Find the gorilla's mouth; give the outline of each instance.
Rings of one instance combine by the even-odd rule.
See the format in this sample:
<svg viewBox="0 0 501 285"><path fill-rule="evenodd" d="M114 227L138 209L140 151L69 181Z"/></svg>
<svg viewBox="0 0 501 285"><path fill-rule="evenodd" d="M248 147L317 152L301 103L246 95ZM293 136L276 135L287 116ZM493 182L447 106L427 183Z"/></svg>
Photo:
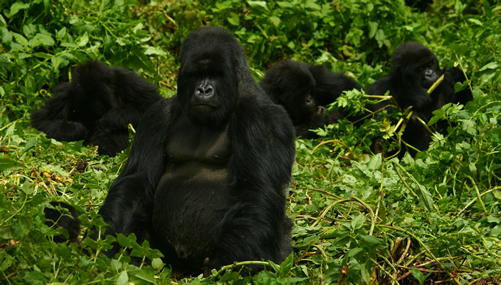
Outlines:
<svg viewBox="0 0 501 285"><path fill-rule="evenodd" d="M195 104L191 105L192 110L196 112L209 112L214 110L217 106L206 104Z"/></svg>

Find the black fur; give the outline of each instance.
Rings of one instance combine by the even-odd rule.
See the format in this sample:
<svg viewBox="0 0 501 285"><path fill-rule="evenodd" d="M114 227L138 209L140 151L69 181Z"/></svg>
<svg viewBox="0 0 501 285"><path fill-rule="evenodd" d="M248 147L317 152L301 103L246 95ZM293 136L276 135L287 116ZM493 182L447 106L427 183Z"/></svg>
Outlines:
<svg viewBox="0 0 501 285"><path fill-rule="evenodd" d="M333 123L345 116L342 111L334 112L324 117L325 107L329 104L334 102L343 91L355 89L361 90L363 88L356 81L345 75L338 73L332 73L322 66L311 65L291 60L283 60L274 65L271 69L267 71L264 77L260 83L261 88L268 94L272 101L285 107L291 118L296 130L296 136L300 136L304 138L312 138L317 137L315 133L308 130L322 127L327 124Z"/></svg>
<svg viewBox="0 0 501 285"><path fill-rule="evenodd" d="M127 126L130 122L135 128L145 111L153 104L163 98L157 92L157 87L153 85L133 72L119 67L111 67L97 61L90 61L76 67L72 74L72 82L61 83L56 87L53 97L46 100L43 106L31 114L31 123L33 127L46 133L47 137L62 141L73 141L84 140L85 144L98 145L98 153L112 156L129 146L129 140Z"/></svg>
<svg viewBox="0 0 501 285"><path fill-rule="evenodd" d="M191 32L181 46L181 64L178 81L178 96L158 102L145 115L139 127L127 164L112 186L100 213L108 224L107 234L136 234L138 241L148 240L165 255L165 262L188 274L197 274L238 261L249 260L271 260L280 264L291 251L291 222L285 212L286 198L295 156L294 133L292 125L284 109L270 101L252 78L242 47L231 34L222 28L207 27ZM117 252L116 248L105 253L111 257Z"/></svg>
<svg viewBox="0 0 501 285"><path fill-rule="evenodd" d="M450 68L440 69L437 58L434 53L424 46L415 42L407 42L397 47L392 56L392 68L391 72L375 82L367 92L372 95L384 95L389 89L390 95L394 97L400 108L405 109L411 106L414 113L410 119L402 136L403 140L420 150L426 150L431 142L431 133L416 119L417 115L426 122L433 116L432 112L450 102L465 104L472 99L471 89L467 88L457 93L454 92L454 83L467 80L462 71L456 68ZM430 94L426 92L445 71L444 81ZM385 101L374 105L369 108L375 111L387 106L391 102ZM442 122L435 126L438 131L445 133L447 125ZM378 141L373 146L374 152L382 152ZM416 151L410 148L408 150L411 155L415 155ZM405 151L400 151L400 158L404 155ZM389 107L388 113L392 111Z"/></svg>
<svg viewBox="0 0 501 285"><path fill-rule="evenodd" d="M60 243L64 242L68 240L71 242L78 242L78 236L80 232L80 226L79 213L74 207L62 202L49 202L54 208L44 208L44 213L48 221L44 223L51 228L55 223L57 227L62 227L68 231L69 239L66 238L62 235L54 236L53 241ZM66 209L69 213L64 213L56 209L57 207L61 207L61 209Z"/></svg>

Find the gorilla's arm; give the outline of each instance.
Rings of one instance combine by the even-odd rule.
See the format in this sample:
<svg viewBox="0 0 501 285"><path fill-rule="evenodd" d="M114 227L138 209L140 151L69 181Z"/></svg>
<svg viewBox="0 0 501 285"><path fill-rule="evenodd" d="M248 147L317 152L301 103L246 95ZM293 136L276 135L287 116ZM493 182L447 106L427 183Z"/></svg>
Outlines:
<svg viewBox="0 0 501 285"><path fill-rule="evenodd" d="M132 71L117 67L111 68L113 76L110 86L114 87L110 99L112 107L99 118L87 142L95 145L99 145L99 153L113 156L120 151L128 147L129 140L127 127L130 122L136 129L145 111L155 103L163 98L157 91L158 87L152 84Z"/></svg>
<svg viewBox="0 0 501 285"><path fill-rule="evenodd" d="M54 97L46 101L44 105L38 110L33 111L31 115L31 125L38 130L45 132L48 138L53 138L60 141L74 141L83 140L86 138L88 131L87 127L78 122L68 121L69 111L70 113L71 100L69 92L70 87L70 83L64 83L59 85L54 92Z"/></svg>
<svg viewBox="0 0 501 285"><path fill-rule="evenodd" d="M317 105L320 105L325 107L329 104L335 101L343 91L356 89L361 91L362 87L358 82L346 75L339 73L333 73L328 70L323 66L313 65L309 65L309 69L314 78L316 82L315 91L315 97Z"/></svg>
<svg viewBox="0 0 501 285"><path fill-rule="evenodd" d="M87 143L99 146L99 153L113 156L122 150L127 148L129 144L129 138L127 126L130 122L136 129L144 113L132 107L127 107L121 108L113 108L103 115L96 123L91 135L86 142Z"/></svg>
<svg viewBox="0 0 501 285"><path fill-rule="evenodd" d="M135 232L139 243L148 238L151 226L154 193L159 180L164 171L166 161L164 144L167 131L167 126L170 116L171 99L165 99L158 102L147 111L138 127L136 136L127 162L122 172L112 185L100 213L105 221L109 226L104 235L120 233L127 235ZM118 248L106 252L109 257L113 257ZM98 233L93 233L93 238L97 239Z"/></svg>
<svg viewBox="0 0 501 285"><path fill-rule="evenodd" d="M323 128L325 124L334 123L329 121L329 116L324 116L325 108L326 107L320 106L317 107L317 112L309 118L309 120L303 123L298 125L294 125L296 137L300 137L304 139L312 139L318 137L316 133L309 130L314 129Z"/></svg>
<svg viewBox="0 0 501 285"><path fill-rule="evenodd" d="M209 257L208 268L216 268L238 261L267 259L280 262L290 253L290 234L291 224L284 210L290 182L290 175L295 156L295 138L292 125L283 108L259 97L257 104L255 99L242 99L235 112L236 116L230 126L229 132L233 155L229 163L229 168L232 177L231 192L234 200L232 206L227 212L221 222L213 256Z"/></svg>
<svg viewBox="0 0 501 285"><path fill-rule="evenodd" d="M447 81L449 85L453 87L455 83L459 82L463 83L467 79L464 73L461 69L454 67L445 68L445 81ZM451 101L455 103L459 103L466 106L466 103L473 100L473 96L471 90L468 85L466 88L454 94L454 95ZM451 90L454 92L454 89Z"/></svg>
<svg viewBox="0 0 501 285"><path fill-rule="evenodd" d="M399 106L404 109L410 106L413 106L413 110L421 110L426 107L431 103L431 98L426 89L419 85L420 81L410 76L406 78L396 72L392 71L391 73L373 83L368 92L371 95L383 95L388 91L390 91L390 95L394 97ZM389 104L389 101L384 101L375 105L374 108L378 109Z"/></svg>

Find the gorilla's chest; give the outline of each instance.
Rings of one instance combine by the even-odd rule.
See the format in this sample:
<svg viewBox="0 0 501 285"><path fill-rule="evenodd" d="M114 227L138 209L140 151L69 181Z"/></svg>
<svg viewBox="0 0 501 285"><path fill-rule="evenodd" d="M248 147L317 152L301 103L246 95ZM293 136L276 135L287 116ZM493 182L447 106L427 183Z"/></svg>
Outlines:
<svg viewBox="0 0 501 285"><path fill-rule="evenodd" d="M211 248L212 241L205 237L215 235L214 231L222 218L229 203L229 199L227 190L229 177L228 163L230 156L230 146L227 136L227 127L218 131L201 128L191 128L185 129L174 129L166 144L167 166L156 190L154 212L154 225L162 225L158 230L160 235L178 251L178 255L188 257L200 254L199 250Z"/></svg>
<svg viewBox="0 0 501 285"><path fill-rule="evenodd" d="M229 158L229 143L227 135L227 126L219 130L213 130L206 128L192 128L182 129L176 128L168 139L166 149L169 165L180 165L193 162L203 164L207 167L225 167Z"/></svg>

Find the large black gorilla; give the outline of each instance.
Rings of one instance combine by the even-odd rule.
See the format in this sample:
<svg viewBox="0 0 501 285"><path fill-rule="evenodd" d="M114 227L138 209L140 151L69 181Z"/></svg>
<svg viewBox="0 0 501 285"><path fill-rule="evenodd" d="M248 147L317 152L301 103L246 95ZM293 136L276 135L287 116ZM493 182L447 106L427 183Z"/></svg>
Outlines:
<svg viewBox="0 0 501 285"><path fill-rule="evenodd" d="M325 107L336 100L343 91L355 89L361 90L363 88L356 81L345 75L338 73L333 73L329 71L323 66L311 65L291 60L284 60L277 63L270 69L266 73L260 84L261 87L272 100L272 101L285 107L291 118L296 130L296 136L300 136L307 139L316 137L316 134L309 130L322 127L327 124L333 123L345 116L342 111L337 111L324 116Z"/></svg>
<svg viewBox="0 0 501 285"><path fill-rule="evenodd" d="M413 114L407 123L406 128L402 136L403 140L420 150L426 150L431 142L431 133L418 121L417 116L426 122L433 116L432 112L451 102L465 104L473 98L470 88L455 93L453 85L457 82L462 82L466 80L464 73L459 68L450 68L440 69L437 58L434 53L424 46L415 42L406 42L399 46L392 55L392 68L391 72L375 82L367 92L372 95L382 95L389 91L391 96L395 99L401 109L405 109L412 106ZM426 92L440 76L445 73L444 80L430 95ZM388 105L390 101L382 101L369 108L376 111ZM439 132L446 133L447 123L440 122L435 127ZM373 145L375 152L382 152L378 141ZM411 155L417 154L413 148L407 149ZM401 151L398 155L403 156L405 152ZM389 107L388 113L392 111Z"/></svg>
<svg viewBox="0 0 501 285"><path fill-rule="evenodd" d="M128 147L129 141L127 126L130 122L135 128L145 111L153 104L163 98L157 92L158 88L139 76L134 72L118 67L111 67L97 61L90 61L76 67L72 74L73 81L59 84L54 91L54 96L46 100L42 108L31 113L31 123L33 127L46 133L47 137L62 141L73 141L84 140L84 144L91 144L99 146L98 153L113 156L118 152Z"/></svg>
<svg viewBox="0 0 501 285"><path fill-rule="evenodd" d="M162 251L165 262L186 273L197 274L238 261L249 260L270 260L281 263L291 251L291 222L285 211L286 201L295 155L295 140L293 127L284 109L270 101L252 78L242 47L228 31L217 27L204 27L190 33L182 44L177 96L157 102L145 114L139 126L128 161L120 175L113 183L100 213L109 225L105 234L136 234L139 243L148 239L152 247ZM105 253L112 258L118 250L117 247Z"/></svg>

